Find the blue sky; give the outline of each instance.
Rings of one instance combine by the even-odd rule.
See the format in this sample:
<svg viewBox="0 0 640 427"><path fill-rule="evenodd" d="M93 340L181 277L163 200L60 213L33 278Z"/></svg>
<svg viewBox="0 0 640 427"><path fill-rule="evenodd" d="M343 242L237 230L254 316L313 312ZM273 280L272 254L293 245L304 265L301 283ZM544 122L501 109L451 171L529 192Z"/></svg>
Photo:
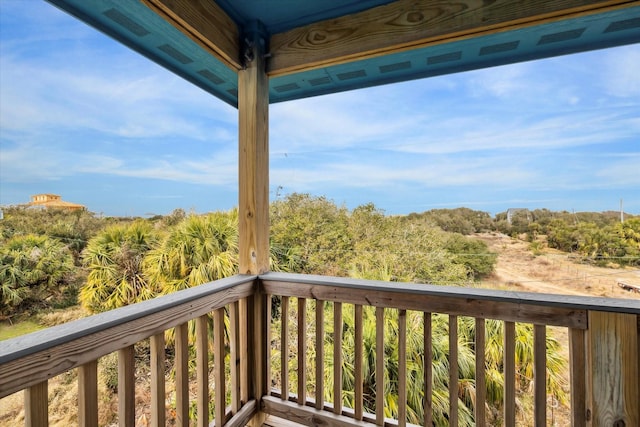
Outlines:
<svg viewBox="0 0 640 427"><path fill-rule="evenodd" d="M640 215L640 44L618 48L451 75L272 105L270 113L271 199L296 191L322 195L351 208L371 201L390 215L463 206L496 214L512 207L545 208L556 210L594 211L617 210L623 198L625 211ZM237 110L40 0L2 0L0 7L0 205L25 203L33 193L59 193L64 200L84 204L93 212L116 216L166 214L177 208L199 212L229 209L237 205Z"/></svg>

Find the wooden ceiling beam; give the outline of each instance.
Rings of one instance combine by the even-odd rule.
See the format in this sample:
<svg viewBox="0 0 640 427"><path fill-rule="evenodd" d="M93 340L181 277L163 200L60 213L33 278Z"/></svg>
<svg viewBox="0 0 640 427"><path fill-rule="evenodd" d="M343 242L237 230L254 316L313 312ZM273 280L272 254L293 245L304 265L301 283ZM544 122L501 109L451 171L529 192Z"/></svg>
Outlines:
<svg viewBox="0 0 640 427"><path fill-rule="evenodd" d="M240 32L234 21L212 0L140 0L147 6L181 31L229 67L237 71L242 68L240 50Z"/></svg>
<svg viewBox="0 0 640 427"><path fill-rule="evenodd" d="M270 41L270 58L268 72L271 77L359 60L421 47L550 22L555 20L576 17L609 9L637 5L637 1L623 0L399 0L394 2L358 13L312 24L273 35Z"/></svg>

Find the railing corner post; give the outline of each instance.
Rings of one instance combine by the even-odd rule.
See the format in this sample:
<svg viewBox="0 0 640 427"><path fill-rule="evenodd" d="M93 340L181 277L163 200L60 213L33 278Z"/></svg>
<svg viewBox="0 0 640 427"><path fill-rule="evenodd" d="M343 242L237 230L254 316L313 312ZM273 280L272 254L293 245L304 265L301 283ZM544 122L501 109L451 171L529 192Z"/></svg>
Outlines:
<svg viewBox="0 0 640 427"><path fill-rule="evenodd" d="M604 426L635 426L640 425L640 393L638 381L639 375L639 360L638 323L637 315L608 312L589 311L589 327L587 331L588 383L587 417L593 427Z"/></svg>

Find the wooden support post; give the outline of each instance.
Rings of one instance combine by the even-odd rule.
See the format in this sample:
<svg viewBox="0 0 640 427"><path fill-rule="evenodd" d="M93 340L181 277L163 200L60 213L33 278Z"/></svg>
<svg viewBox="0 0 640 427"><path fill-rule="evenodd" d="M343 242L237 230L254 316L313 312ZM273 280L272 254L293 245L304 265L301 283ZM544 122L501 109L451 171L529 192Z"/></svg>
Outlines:
<svg viewBox="0 0 640 427"><path fill-rule="evenodd" d="M244 274L261 274L269 271L269 165L268 130L269 92L265 61L267 36L260 23L256 22L254 31L243 36L247 42L242 54L245 59L244 68L238 72L239 149L239 273ZM250 333L249 354L251 361L252 382L250 395L259 401L268 392L268 359L267 342L269 321L266 296L258 286L251 300L251 310L248 311ZM261 426L265 415L258 409L258 413L252 418L250 425Z"/></svg>
<svg viewBox="0 0 640 427"><path fill-rule="evenodd" d="M591 422L593 427L606 426L635 426L640 425L640 397L638 363L638 326L637 315L589 311L588 345L589 359L591 377Z"/></svg>
<svg viewBox="0 0 640 427"><path fill-rule="evenodd" d="M269 271L269 213L268 122L268 106L269 102L268 79L266 74L264 57L266 39L257 32L246 36L250 43L246 48L245 57L248 58L244 69L239 71L238 76L239 142L239 273L244 274L260 274Z"/></svg>

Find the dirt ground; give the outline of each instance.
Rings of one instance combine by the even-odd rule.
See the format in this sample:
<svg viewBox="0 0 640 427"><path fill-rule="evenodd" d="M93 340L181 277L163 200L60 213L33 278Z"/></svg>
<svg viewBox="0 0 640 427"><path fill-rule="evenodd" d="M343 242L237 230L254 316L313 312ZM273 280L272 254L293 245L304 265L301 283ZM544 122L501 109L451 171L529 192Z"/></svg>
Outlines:
<svg viewBox="0 0 640 427"><path fill-rule="evenodd" d="M631 292L618 287L618 280L630 284L640 286L640 268L608 268L582 264L568 254L553 249L543 248L540 255L534 256L527 241L518 240L502 234L484 233L474 236L486 242L492 252L499 253L495 273L481 282L483 287L543 293L605 297L632 299L640 299L640 293Z"/></svg>

